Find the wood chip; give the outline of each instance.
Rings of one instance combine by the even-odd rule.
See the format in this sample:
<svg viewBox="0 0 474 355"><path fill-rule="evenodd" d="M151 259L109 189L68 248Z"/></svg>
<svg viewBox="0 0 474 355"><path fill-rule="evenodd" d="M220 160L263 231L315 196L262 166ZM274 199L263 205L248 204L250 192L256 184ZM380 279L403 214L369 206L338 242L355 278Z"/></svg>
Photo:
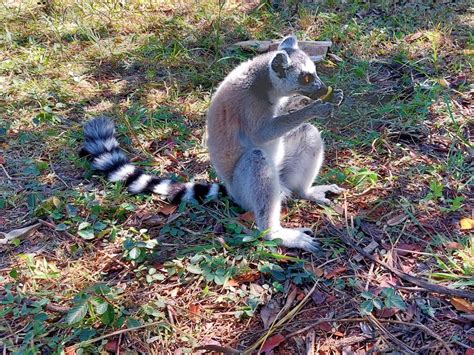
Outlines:
<svg viewBox="0 0 474 355"><path fill-rule="evenodd" d="M371 241L367 246L362 249L369 254L373 254L371 253L380 245L375 241ZM360 262L364 258L361 254L357 254L354 258L357 262Z"/></svg>

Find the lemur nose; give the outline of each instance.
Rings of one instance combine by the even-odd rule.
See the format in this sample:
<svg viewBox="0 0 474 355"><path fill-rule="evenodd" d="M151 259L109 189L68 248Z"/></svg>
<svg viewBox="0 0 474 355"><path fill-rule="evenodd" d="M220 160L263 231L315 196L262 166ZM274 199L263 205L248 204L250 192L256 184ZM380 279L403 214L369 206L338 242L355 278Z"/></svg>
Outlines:
<svg viewBox="0 0 474 355"><path fill-rule="evenodd" d="M320 81L316 84L317 86L317 90L323 90L327 91L327 86L321 81Z"/></svg>

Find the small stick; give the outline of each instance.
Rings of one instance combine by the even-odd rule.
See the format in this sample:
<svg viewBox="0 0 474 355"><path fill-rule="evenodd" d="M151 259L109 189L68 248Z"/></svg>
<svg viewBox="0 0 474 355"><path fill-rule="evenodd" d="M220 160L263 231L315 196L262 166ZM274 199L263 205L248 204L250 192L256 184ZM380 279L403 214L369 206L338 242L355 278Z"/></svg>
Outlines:
<svg viewBox="0 0 474 355"><path fill-rule="evenodd" d="M3 164L0 164L0 166L9 180L13 180L13 179L8 173Z"/></svg>

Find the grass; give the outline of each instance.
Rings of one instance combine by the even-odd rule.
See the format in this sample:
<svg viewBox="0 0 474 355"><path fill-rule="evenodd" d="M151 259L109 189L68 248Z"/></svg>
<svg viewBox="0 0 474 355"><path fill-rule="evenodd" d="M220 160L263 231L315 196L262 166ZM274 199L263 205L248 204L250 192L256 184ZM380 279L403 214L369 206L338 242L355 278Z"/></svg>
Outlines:
<svg viewBox="0 0 474 355"><path fill-rule="evenodd" d="M266 2L223 1L186 3L131 1L4 1L0 6L0 230L5 233L40 220L27 236L14 238L0 248L0 343L5 353L88 353L129 351L151 353L191 353L196 346L225 346L240 350L274 347L276 352L304 353L304 337L316 331L321 351L361 350L383 352L391 349L427 353L445 345L457 354L474 345L465 314L473 311L472 303L416 289L362 258L326 230L328 223L347 228L363 247L375 240L375 254L395 267L416 276L454 288L473 291L474 246L471 231L460 228L460 220L472 217L472 56L472 10L467 2L433 6L417 1L401 6L387 0L377 3L323 1L316 5L285 1L276 10ZM283 219L287 226L312 226L319 234L323 252L315 256L280 248L276 242L262 241L249 216L226 199L216 204L170 206L154 197L128 196L119 185L105 182L77 157L83 122L99 114L115 116L121 143L136 163L156 173L183 179L216 179L201 143L204 132L205 113L214 89L233 67L254 54L230 49L231 44L241 40L278 38L293 31L301 39L333 40L331 52L342 58L341 63L330 56L317 67L327 84L343 89L347 98L334 119L322 128L328 154L318 183L338 183L349 190L329 208L298 201L288 204ZM268 332L262 322L272 309L282 310ZM426 325L433 333L421 332L413 323ZM272 337L273 330L285 337Z"/></svg>

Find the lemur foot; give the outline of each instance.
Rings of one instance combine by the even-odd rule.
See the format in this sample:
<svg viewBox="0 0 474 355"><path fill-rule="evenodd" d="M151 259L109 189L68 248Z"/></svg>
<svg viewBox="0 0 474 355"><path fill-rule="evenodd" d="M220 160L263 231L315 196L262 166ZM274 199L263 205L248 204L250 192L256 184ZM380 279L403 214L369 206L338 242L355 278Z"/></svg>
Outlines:
<svg viewBox="0 0 474 355"><path fill-rule="evenodd" d="M328 205L332 202L326 197L326 193L328 192L336 194L340 194L346 190L335 184L330 185L324 185L314 186L308 189L308 191L303 194L302 198L311 201L318 203L319 204Z"/></svg>
<svg viewBox="0 0 474 355"><path fill-rule="evenodd" d="M319 243L315 240L313 236L313 232L308 228L299 228L293 229L285 228L281 228L281 229L271 232L267 235L267 239L282 239L282 245L289 248L296 248L305 250L312 253L316 253L319 249Z"/></svg>
<svg viewBox="0 0 474 355"><path fill-rule="evenodd" d="M340 106L344 98L344 95L342 90L340 89L335 89L333 92L331 99L329 102L335 106Z"/></svg>

